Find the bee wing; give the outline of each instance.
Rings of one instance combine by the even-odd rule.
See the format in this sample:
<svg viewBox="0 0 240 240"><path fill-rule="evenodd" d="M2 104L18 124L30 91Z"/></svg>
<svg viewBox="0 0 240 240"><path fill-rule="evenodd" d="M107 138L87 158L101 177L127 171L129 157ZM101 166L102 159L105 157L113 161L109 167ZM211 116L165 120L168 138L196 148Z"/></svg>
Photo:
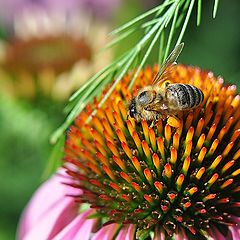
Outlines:
<svg viewBox="0 0 240 240"><path fill-rule="evenodd" d="M167 104L165 102L161 101L155 101L147 105L144 109L149 111L153 111L160 112L164 110L167 110L168 108Z"/></svg>
<svg viewBox="0 0 240 240"><path fill-rule="evenodd" d="M163 64L159 71L156 75L153 80L153 85L159 84L161 82L165 81L168 77L169 73L174 69L172 68L176 65L176 61L182 50L184 46L184 43L180 43L182 44L177 45L167 58Z"/></svg>

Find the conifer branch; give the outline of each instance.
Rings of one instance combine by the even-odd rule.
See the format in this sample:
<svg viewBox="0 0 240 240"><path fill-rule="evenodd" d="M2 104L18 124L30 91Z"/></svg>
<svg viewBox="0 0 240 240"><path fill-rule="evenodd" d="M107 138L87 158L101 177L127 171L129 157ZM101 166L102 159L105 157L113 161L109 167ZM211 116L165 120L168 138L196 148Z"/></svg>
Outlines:
<svg viewBox="0 0 240 240"><path fill-rule="evenodd" d="M179 44L182 40L188 24L191 15L193 11L194 4L197 2L197 25L200 25L202 0L165 0L162 4L144 13L118 28L110 33L110 35L116 37L104 48L109 48L119 44L133 34L139 32L143 35L136 44L130 49L124 53L114 61L97 73L91 78L77 91L70 97L67 107L68 115L65 121L54 133L51 138L51 142L55 143L77 116L93 98L99 95L105 86L115 80L114 83L101 101L100 106L108 98L112 91L129 69L133 69L137 65L135 72L129 86L131 88L139 73L146 63L155 46L158 45L159 51L159 64L161 64L166 58L171 48L175 45ZM216 16L219 0L214 0L213 17ZM176 36L178 32L180 35Z"/></svg>

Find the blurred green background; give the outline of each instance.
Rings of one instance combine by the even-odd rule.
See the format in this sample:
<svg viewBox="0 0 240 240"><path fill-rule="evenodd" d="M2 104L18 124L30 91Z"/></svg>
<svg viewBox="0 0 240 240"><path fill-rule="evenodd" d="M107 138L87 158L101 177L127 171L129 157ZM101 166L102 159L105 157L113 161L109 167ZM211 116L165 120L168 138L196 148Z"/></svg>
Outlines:
<svg viewBox="0 0 240 240"><path fill-rule="evenodd" d="M47 164L53 148L49 143L49 135L64 121L64 115L62 111L65 105L65 102L55 102L51 100L39 99L33 102L29 100L9 97L6 92L1 92L0 97L0 193L0 205L1 209L0 220L0 239L14 239L17 224L22 210L39 184L44 180L43 174ZM183 40L185 43L185 48L179 59L180 62L192 65L196 65L212 71L217 75L222 75L227 81L238 85L238 91L240 84L240 27L239 29L240 17L239 13L240 5L238 0L232 1L220 1L219 7L216 19L212 19L213 1L203 1L202 20L200 27L196 27L196 10L191 19ZM140 0L122 0L111 19L110 30L118 26L136 16L152 6L156 5L158 1L152 1L151 2ZM2 39L8 39L8 30L6 25L0 23L1 27L0 33ZM117 47L115 50L115 56L126 48L126 44ZM150 64L157 60L157 56L151 56ZM132 42L137 39L131 38Z"/></svg>

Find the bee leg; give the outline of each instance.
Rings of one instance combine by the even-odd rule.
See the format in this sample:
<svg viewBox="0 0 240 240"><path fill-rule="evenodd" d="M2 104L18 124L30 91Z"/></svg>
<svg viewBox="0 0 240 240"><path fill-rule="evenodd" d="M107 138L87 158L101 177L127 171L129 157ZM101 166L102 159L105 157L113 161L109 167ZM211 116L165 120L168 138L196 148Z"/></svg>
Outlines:
<svg viewBox="0 0 240 240"><path fill-rule="evenodd" d="M150 125L150 128L153 128L155 124L155 122L157 121L153 120Z"/></svg>

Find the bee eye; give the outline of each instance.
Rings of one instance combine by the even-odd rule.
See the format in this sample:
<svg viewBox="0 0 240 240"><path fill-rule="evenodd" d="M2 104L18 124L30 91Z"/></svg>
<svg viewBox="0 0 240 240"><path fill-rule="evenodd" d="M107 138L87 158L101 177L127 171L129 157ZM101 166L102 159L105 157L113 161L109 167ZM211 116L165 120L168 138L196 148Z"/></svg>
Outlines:
<svg viewBox="0 0 240 240"><path fill-rule="evenodd" d="M148 104L152 102L154 97L151 91L144 91L140 93L138 97L138 100L140 103L146 105L144 104Z"/></svg>
<svg viewBox="0 0 240 240"><path fill-rule="evenodd" d="M144 92L140 93L138 99L139 97L139 101L141 101L141 99L144 99L146 97L147 93L147 91L142 91Z"/></svg>

